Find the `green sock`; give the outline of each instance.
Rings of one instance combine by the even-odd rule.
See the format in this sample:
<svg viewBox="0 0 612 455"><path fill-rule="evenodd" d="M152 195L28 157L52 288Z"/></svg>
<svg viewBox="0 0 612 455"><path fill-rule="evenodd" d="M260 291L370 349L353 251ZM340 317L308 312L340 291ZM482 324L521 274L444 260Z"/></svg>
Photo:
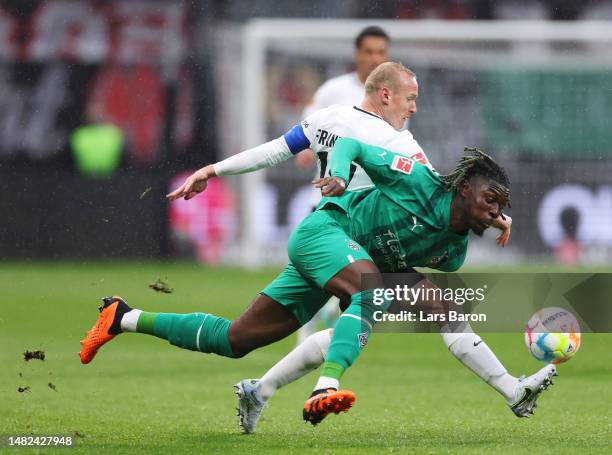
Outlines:
<svg viewBox="0 0 612 455"><path fill-rule="evenodd" d="M329 361L325 361L323 364L320 377L321 376L338 379L339 380L344 372L346 368L337 363Z"/></svg>
<svg viewBox="0 0 612 455"><path fill-rule="evenodd" d="M375 311L385 311L391 302L386 302L381 305L374 305L373 300L373 290L366 290L351 296L351 303L336 322L331 342L321 372L321 376L340 379L345 370L350 367L360 354L361 350L365 347L375 321L373 316Z"/></svg>
<svg viewBox="0 0 612 455"><path fill-rule="evenodd" d="M156 336L167 340L172 344L181 348L208 353L213 353L227 357L235 357L229 342L228 333L231 321L206 313L177 314L171 313L154 313L142 312L138 318L136 331Z"/></svg>

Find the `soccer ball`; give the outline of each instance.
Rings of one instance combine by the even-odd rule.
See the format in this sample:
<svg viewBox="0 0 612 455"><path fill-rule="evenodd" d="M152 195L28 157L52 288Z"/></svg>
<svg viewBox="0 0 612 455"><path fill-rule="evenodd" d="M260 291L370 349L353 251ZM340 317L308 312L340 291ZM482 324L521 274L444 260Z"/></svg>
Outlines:
<svg viewBox="0 0 612 455"><path fill-rule="evenodd" d="M575 355L580 346L581 340L581 334L578 322L572 313L562 308L556 307L547 307L538 311L530 318L525 329L524 335L526 344L529 351L536 359L548 363L558 364L565 362Z"/></svg>

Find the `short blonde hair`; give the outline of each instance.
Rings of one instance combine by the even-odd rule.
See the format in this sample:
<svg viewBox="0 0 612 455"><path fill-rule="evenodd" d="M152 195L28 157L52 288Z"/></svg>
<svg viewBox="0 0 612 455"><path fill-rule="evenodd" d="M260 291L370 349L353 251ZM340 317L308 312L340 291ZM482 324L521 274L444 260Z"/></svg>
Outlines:
<svg viewBox="0 0 612 455"><path fill-rule="evenodd" d="M374 93L384 86L388 86L393 92L397 91L399 83L399 77L402 72L407 74L411 77L416 78L416 74L411 70L407 68L402 64L397 62L386 62L381 64L372 71L365 82L365 88L366 94Z"/></svg>

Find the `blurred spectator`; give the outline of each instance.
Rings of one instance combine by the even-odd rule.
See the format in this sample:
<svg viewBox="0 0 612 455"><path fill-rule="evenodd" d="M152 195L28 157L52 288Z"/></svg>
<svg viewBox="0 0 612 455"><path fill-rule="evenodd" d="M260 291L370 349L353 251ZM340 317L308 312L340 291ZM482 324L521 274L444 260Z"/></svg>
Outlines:
<svg viewBox="0 0 612 455"><path fill-rule="evenodd" d="M100 123L80 126L73 131L70 141L77 168L81 174L96 177L111 177L119 165L121 158L124 139L123 132L119 128L112 124L106 124Z"/></svg>

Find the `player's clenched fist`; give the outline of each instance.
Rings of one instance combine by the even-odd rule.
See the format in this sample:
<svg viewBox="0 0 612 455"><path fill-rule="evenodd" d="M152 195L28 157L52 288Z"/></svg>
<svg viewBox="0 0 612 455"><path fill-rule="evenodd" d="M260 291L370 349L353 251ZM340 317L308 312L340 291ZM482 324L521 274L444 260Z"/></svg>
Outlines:
<svg viewBox="0 0 612 455"><path fill-rule="evenodd" d="M343 178L337 177L326 177L313 180L312 182L315 188L320 188L322 196L326 197L333 196L340 196L345 192L346 188L346 183Z"/></svg>
<svg viewBox="0 0 612 455"><path fill-rule="evenodd" d="M212 164L200 169L187 178L181 186L165 196L171 201L173 201L182 197L187 201L206 189L208 180L212 177L216 175Z"/></svg>

